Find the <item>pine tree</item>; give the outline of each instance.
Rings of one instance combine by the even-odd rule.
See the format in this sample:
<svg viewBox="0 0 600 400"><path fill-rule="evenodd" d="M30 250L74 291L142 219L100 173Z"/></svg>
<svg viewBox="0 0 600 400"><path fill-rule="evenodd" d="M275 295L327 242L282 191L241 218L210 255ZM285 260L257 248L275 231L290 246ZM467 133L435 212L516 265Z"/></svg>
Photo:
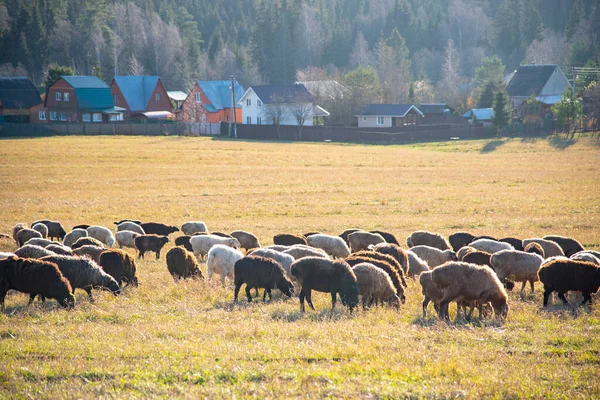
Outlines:
<svg viewBox="0 0 600 400"><path fill-rule="evenodd" d="M55 64L50 64L46 69L45 75L44 77L43 86L46 90L55 82L62 76L70 76L78 74L73 68L69 66L63 66Z"/></svg>
<svg viewBox="0 0 600 400"><path fill-rule="evenodd" d="M501 130L510 124L512 119L512 110L510 109L509 100L508 96L505 90L499 90L494 97L493 111L494 111L493 123L497 128L498 136L500 136Z"/></svg>
<svg viewBox="0 0 600 400"><path fill-rule="evenodd" d="M497 89L497 84L493 81L489 81L484 87L478 99L477 104L477 108L492 108L494 102L495 96Z"/></svg>

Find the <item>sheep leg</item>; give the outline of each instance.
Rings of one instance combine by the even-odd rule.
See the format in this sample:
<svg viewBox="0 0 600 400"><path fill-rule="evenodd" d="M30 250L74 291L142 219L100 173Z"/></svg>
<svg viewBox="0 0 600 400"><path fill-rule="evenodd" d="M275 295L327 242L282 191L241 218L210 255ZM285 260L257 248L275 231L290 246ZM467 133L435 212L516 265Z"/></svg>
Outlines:
<svg viewBox="0 0 600 400"><path fill-rule="evenodd" d="M316 311L314 306L312 302L312 291L310 288L305 292L306 299L310 307L313 311Z"/></svg>
<svg viewBox="0 0 600 400"><path fill-rule="evenodd" d="M543 306L546 307L547 307L549 298L553 290L551 288L547 288L545 285L544 289L544 293Z"/></svg>
<svg viewBox="0 0 600 400"><path fill-rule="evenodd" d="M160 251L157 251L156 254L156 259L158 260L160 257Z"/></svg>
<svg viewBox="0 0 600 400"><path fill-rule="evenodd" d="M427 310L428 306L431 301L431 300L428 296L424 296L424 298L422 304L423 314L423 318L427 318Z"/></svg>
<svg viewBox="0 0 600 400"><path fill-rule="evenodd" d="M443 299L440 303L440 310L439 315L440 319L447 321L449 320L448 310L449 304L451 300L449 300Z"/></svg>
<svg viewBox="0 0 600 400"><path fill-rule="evenodd" d="M5 308L5 298L7 293L9 289L9 283L3 280L1 281L0 282L0 311L4 312Z"/></svg>
<svg viewBox="0 0 600 400"><path fill-rule="evenodd" d="M238 303L238 298L239 292L241 288L242 283L236 283L234 291L234 303Z"/></svg>
<svg viewBox="0 0 600 400"><path fill-rule="evenodd" d="M332 311L335 307L337 298L337 293L335 292L331 292L332 304Z"/></svg>
<svg viewBox="0 0 600 400"><path fill-rule="evenodd" d="M264 288L263 293L263 302L266 302L267 290L267 288ZM258 292L258 287L257 290Z"/></svg>
<svg viewBox="0 0 600 400"><path fill-rule="evenodd" d="M534 292L534 282L535 281L531 280L530 281L531 291L533 295Z"/></svg>
<svg viewBox="0 0 600 400"><path fill-rule="evenodd" d="M561 299L565 305L568 305L569 304L566 298L565 297L565 292L559 292L558 295L559 299Z"/></svg>
<svg viewBox="0 0 600 400"><path fill-rule="evenodd" d="M90 302L94 303L94 299L92 295L92 291L91 287L88 287L83 289L87 292Z"/></svg>
<svg viewBox="0 0 600 400"><path fill-rule="evenodd" d="M526 294L525 292L525 288L527 283L527 281L523 281L522 283L522 287L520 293L521 299L524 299Z"/></svg>
<svg viewBox="0 0 600 400"><path fill-rule="evenodd" d="M37 293L32 293L34 294L30 294L30 298L28 304L29 305L31 305L34 301L34 300L37 295Z"/></svg>
<svg viewBox="0 0 600 400"><path fill-rule="evenodd" d="M582 304L581 302L581 306L584 306L586 302L590 301L589 302L591 306L592 303L591 293L583 293L584 298Z"/></svg>
<svg viewBox="0 0 600 400"><path fill-rule="evenodd" d="M140 250L138 250L138 260L141 259L143 259L143 252Z"/></svg>
<svg viewBox="0 0 600 400"><path fill-rule="evenodd" d="M305 299L305 294L304 289L302 289L299 295L300 307L301 312L305 312L305 307L304 303Z"/></svg>
<svg viewBox="0 0 600 400"><path fill-rule="evenodd" d="M249 304L251 301L252 303L252 297L250 292L250 288L247 284L245 289Z"/></svg>

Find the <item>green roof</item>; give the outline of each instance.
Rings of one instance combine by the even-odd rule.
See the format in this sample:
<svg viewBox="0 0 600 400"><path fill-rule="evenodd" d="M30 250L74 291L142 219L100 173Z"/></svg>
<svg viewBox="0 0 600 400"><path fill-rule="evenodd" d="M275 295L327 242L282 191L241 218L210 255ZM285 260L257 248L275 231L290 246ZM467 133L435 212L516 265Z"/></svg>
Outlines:
<svg viewBox="0 0 600 400"><path fill-rule="evenodd" d="M62 76L61 78L69 84L75 91L75 95L80 109L92 111L99 111L115 107L114 104L111 89L104 81L95 76Z"/></svg>

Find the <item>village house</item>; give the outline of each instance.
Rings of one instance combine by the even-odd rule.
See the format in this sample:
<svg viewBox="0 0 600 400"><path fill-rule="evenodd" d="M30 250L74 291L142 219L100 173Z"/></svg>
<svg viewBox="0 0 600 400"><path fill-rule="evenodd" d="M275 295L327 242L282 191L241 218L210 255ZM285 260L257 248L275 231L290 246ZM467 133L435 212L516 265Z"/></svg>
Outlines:
<svg viewBox="0 0 600 400"><path fill-rule="evenodd" d="M37 89L31 80L27 77L0 77L0 122L30 122L30 117L31 109L42 104L42 100Z"/></svg>
<svg viewBox="0 0 600 400"><path fill-rule="evenodd" d="M110 84L114 105L125 109L126 118L143 119L170 119L174 118L173 112L173 106L164 85L158 76L115 76Z"/></svg>
<svg viewBox="0 0 600 400"><path fill-rule="evenodd" d="M494 112L492 108L473 108L466 112L462 117L470 123L480 123L486 126L492 126L493 122Z"/></svg>
<svg viewBox="0 0 600 400"><path fill-rule="evenodd" d="M251 86L244 94L238 103L242 105L243 121L244 124L270 125L312 126L315 109L315 103L314 96L310 94L304 85L300 84L290 84L286 85L271 85ZM320 108L319 112L323 112L329 114L324 110Z"/></svg>
<svg viewBox="0 0 600 400"><path fill-rule="evenodd" d="M517 109L532 95L541 103L546 106L550 106L560 101L563 94L566 89L572 89L571 85L558 65L554 64L548 64L544 65L520 65L507 84L506 89L512 105L513 109Z"/></svg>
<svg viewBox="0 0 600 400"><path fill-rule="evenodd" d="M187 96L181 107L177 114L177 119L187 122L195 122L216 123L234 121L231 102L232 97L231 80L222 80L220 81L198 81ZM239 124L242 119L242 109L238 102L244 93L244 89L238 82L234 80L235 110L235 119Z"/></svg>
<svg viewBox="0 0 600 400"><path fill-rule="evenodd" d="M419 124L419 119L423 117L423 113L414 104L368 104L361 107L359 111L355 115L358 119L358 127L363 128L380 128L399 127L409 125L415 125Z"/></svg>

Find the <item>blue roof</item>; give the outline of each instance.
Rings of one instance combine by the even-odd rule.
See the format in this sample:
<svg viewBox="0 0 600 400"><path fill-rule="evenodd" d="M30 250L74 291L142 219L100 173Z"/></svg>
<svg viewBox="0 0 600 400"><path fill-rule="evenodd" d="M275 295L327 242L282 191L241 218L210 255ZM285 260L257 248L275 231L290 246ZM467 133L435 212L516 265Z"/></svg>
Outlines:
<svg viewBox="0 0 600 400"><path fill-rule="evenodd" d="M473 117L477 120L482 120L480 121L488 120L492 120L494 115L493 109L491 108L481 108L479 109L472 109L466 112L463 116L465 118L469 118Z"/></svg>
<svg viewBox="0 0 600 400"><path fill-rule="evenodd" d="M286 85L272 85L252 86L251 88L264 104L279 103L314 102L314 98L303 84L288 84Z"/></svg>
<svg viewBox="0 0 600 400"><path fill-rule="evenodd" d="M210 104L203 104L204 107L210 112L231 108L231 80L222 80L220 81L198 81L197 83L210 102ZM234 90L236 107L241 107L237 104L246 90L234 79Z"/></svg>
<svg viewBox="0 0 600 400"><path fill-rule="evenodd" d="M135 112L147 110L147 106L150 100L150 98L158 82L159 78L158 76L115 76L114 79L122 92L123 96L129 107L130 111Z"/></svg>
<svg viewBox="0 0 600 400"><path fill-rule="evenodd" d="M96 76L61 76L61 78L74 88L78 104L80 109L95 111L100 111L114 107L114 104L111 90L108 85Z"/></svg>
<svg viewBox="0 0 600 400"><path fill-rule="evenodd" d="M424 115L417 107L412 104L366 104L361 107L355 116L384 116L401 117L405 117L412 108L418 115Z"/></svg>

